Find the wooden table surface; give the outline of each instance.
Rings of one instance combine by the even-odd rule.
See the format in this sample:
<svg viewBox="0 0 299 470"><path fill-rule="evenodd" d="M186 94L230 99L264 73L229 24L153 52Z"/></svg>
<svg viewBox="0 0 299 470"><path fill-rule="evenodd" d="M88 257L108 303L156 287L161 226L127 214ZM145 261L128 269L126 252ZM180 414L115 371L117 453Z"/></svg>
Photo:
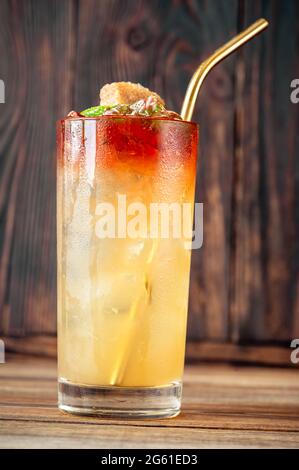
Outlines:
<svg viewBox="0 0 299 470"><path fill-rule="evenodd" d="M183 409L181 415L173 419L161 420L125 421L73 416L60 412L56 406L56 363L53 359L16 355L11 355L6 358L6 364L0 364L0 448L7 448L215 448L253 447L266 448L290 448L299 447L299 376L298 369L243 367L213 364L188 365L185 372Z"/></svg>

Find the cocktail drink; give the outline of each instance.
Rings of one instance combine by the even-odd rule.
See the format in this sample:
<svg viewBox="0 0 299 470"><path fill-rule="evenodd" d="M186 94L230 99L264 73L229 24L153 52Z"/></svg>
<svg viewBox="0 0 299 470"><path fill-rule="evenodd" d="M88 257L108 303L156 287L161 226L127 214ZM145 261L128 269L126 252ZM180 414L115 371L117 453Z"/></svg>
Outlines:
<svg viewBox="0 0 299 470"><path fill-rule="evenodd" d="M162 116L124 115L109 114L96 117L71 116L58 123L57 206L58 262L58 321L59 393L60 407L64 410L81 413L138 416L174 416L180 411L181 385L184 361L190 265L190 245L185 242L192 229L198 131L196 124Z"/></svg>
<svg viewBox="0 0 299 470"><path fill-rule="evenodd" d="M190 261L190 241L192 226L198 129L191 119L196 99L205 77L215 65L266 28L269 24L265 19L260 19L219 48L198 67L190 81L180 115L166 110L164 101L155 93L139 85L122 82L104 86L100 94L101 104L80 113L71 112L67 118L59 122L57 133L58 146L57 191L58 280L59 405L62 410L78 413L133 417L169 417L179 413L181 398L181 383L184 361ZM189 243L186 249L186 237Z"/></svg>

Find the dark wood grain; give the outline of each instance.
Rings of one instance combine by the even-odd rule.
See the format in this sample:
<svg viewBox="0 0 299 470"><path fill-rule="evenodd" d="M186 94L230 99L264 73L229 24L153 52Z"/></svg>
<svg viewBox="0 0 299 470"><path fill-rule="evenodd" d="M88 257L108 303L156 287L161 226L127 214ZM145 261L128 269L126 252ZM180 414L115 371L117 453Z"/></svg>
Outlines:
<svg viewBox="0 0 299 470"><path fill-rule="evenodd" d="M0 75L6 84L6 103L2 105L0 119L1 190L0 195L1 226L0 309L2 332L22 335L28 332L56 332L55 230L55 120L71 106L72 74L74 26L73 21L73 3L67 0L59 1L1 1L0 27L1 31L0 51L1 61Z"/></svg>
<svg viewBox="0 0 299 470"><path fill-rule="evenodd" d="M51 359L16 356L7 356L7 363L0 366L0 448L29 448L33 447L44 448L76 447L109 448L196 448L233 447L286 448L299 447L299 411L298 396L299 376L296 370L268 368L234 367L225 365L189 366L185 371L182 413L176 418L169 420L158 420L130 421L73 416L61 412L57 409L56 362Z"/></svg>
<svg viewBox="0 0 299 470"><path fill-rule="evenodd" d="M245 1L241 10L240 25L241 29L257 17L264 16L270 21L270 27L266 34L249 47L240 52L236 69L236 139L234 165L233 204L233 222L230 320L230 332L233 340L273 340L277 341L299 336L298 321L299 312L298 295L298 251L299 229L298 219L299 209L298 195L299 155L299 107L290 102L290 82L299 74L298 59L299 31L299 2L286 1L255 2Z"/></svg>
<svg viewBox="0 0 299 470"><path fill-rule="evenodd" d="M204 241L202 249L192 253L192 271L190 283L190 300L189 335L190 339L210 338L208 339L226 340L228 335L229 289L230 243L232 180L232 170L234 142L234 73L236 57L234 55L216 68L207 79L198 101L198 105L194 117L200 124L200 143L196 200L204 203ZM228 39L236 34L237 28L237 2L227 2L205 2L205 7L198 3L193 5L197 12L197 25L200 36L191 41L194 52L194 58L189 67L191 75L200 62ZM186 80L183 90L187 86Z"/></svg>
<svg viewBox="0 0 299 470"><path fill-rule="evenodd" d="M112 0L2 0L0 6L0 78L6 83L6 104L0 104L0 314L0 334L11 338L10 344L18 348L16 337L56 334L55 197L55 120L63 116L72 108L79 110L97 102L98 89L105 83L115 80L130 80L144 83L164 96L169 107L179 111L188 80L199 63L218 46L260 16L268 17L271 24L269 31L218 66L207 79L193 118L200 123L200 148L198 168L197 201L204 202L204 247L192 255L188 339L250 344L267 341L284 345L299 334L299 219L298 201L299 175L298 158L299 106L290 103L290 81L299 76L299 13L297 1L197 0L134 1ZM32 340L32 352L43 346ZM30 339L25 349L30 352ZM52 346L44 346L52 354Z"/></svg>
<svg viewBox="0 0 299 470"><path fill-rule="evenodd" d="M200 361L201 363L212 362L228 362L238 364L274 365L276 366L291 367L289 366L297 367L296 363L292 365L290 356L293 349L285 346L257 345L247 345L218 342L204 341L192 341L188 340L186 350L186 363ZM42 335L28 335L24 337L16 337L8 336L2 337L5 344L5 348L6 352L16 352L23 355L31 354L37 356L57 357L57 343L56 336Z"/></svg>

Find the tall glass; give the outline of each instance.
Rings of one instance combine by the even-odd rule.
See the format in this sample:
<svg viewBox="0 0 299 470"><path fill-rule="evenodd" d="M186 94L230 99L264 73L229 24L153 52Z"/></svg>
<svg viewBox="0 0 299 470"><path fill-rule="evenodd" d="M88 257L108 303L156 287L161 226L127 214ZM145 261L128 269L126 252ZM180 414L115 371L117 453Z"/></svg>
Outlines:
<svg viewBox="0 0 299 470"><path fill-rule="evenodd" d="M85 414L137 417L168 417L177 415L180 411L185 348L190 262L190 248L186 247L186 232L192 231L192 216L179 219L174 209L193 207L198 133L197 124L162 118L154 118L102 116L98 118L68 118L59 122L57 130L57 228L58 250L58 346L59 406L62 410Z"/></svg>

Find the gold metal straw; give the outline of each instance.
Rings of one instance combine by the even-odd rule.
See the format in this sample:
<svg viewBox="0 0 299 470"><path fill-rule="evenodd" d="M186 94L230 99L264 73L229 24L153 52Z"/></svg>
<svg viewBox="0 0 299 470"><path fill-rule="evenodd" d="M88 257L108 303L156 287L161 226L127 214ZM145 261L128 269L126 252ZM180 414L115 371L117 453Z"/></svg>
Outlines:
<svg viewBox="0 0 299 470"><path fill-rule="evenodd" d="M141 297L137 297L135 301L132 305L128 313L128 322L129 330L126 336L126 340L125 349L117 362L113 371L111 375L110 381L110 385L119 385L122 381L125 370L127 363L130 350L129 349L129 342L134 339L134 321L138 312L139 307L142 309L142 300L145 300ZM154 258L157 246L157 240L153 240L151 248L148 257L146 261L147 268L151 266L153 258ZM148 282L148 272L145 276L145 284L149 283ZM149 293L147 292L145 301L148 301Z"/></svg>
<svg viewBox="0 0 299 470"><path fill-rule="evenodd" d="M191 120L197 97L205 78L212 68L237 49L267 28L269 23L266 19L261 18L235 37L218 49L200 65L192 77L189 83L184 100L181 112L181 116L183 120L189 121Z"/></svg>
<svg viewBox="0 0 299 470"><path fill-rule="evenodd" d="M201 64L192 77L187 89L181 112L182 120L191 121L196 100L204 79L212 68L237 49L262 31L268 26L268 22L264 19L260 19L249 27L217 50L207 59ZM133 336L132 330L134 321L138 313L138 309L141 308L140 304L140 300L137 296L137 300L132 305L128 315L128 323L129 331L126 340L125 349L117 362L111 375L110 382L111 385L121 385L130 350L128 342L132 341ZM154 245L147 263L148 267L150 265L156 249L155 243Z"/></svg>

